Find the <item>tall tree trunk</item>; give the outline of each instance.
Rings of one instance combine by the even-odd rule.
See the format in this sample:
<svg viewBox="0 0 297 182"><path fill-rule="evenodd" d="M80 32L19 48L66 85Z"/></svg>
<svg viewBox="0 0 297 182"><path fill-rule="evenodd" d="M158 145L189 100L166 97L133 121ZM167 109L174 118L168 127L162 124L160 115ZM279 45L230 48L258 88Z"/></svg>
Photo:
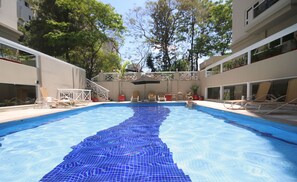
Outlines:
<svg viewBox="0 0 297 182"><path fill-rule="evenodd" d="M191 71L194 71L194 63L193 56L194 44L194 40L195 28L194 30L195 26L195 19L194 15L192 15L191 20L191 47L189 53L189 60L191 64Z"/></svg>

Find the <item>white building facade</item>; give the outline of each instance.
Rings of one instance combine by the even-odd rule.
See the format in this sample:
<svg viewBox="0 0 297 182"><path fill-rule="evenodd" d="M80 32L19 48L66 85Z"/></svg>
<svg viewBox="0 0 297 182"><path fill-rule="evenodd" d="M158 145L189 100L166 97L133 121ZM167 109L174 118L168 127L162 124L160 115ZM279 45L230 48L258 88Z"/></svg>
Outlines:
<svg viewBox="0 0 297 182"><path fill-rule="evenodd" d="M219 100L240 99L244 96L250 98L256 91L259 83L266 81L271 81L272 83L269 93L276 96L285 95L288 81L289 80L297 77L297 63L296 59L297 55L297 0L250 0L246 1L238 0L233 0L233 23L232 32L233 30L232 50L233 54L222 59L210 60L211 64L203 63L202 68L205 68L200 72L201 84L201 94L206 96L206 98Z"/></svg>
<svg viewBox="0 0 297 182"><path fill-rule="evenodd" d="M0 0L0 37L1 37L17 42L19 38L22 34L19 30L18 32L18 21L17 4L17 0Z"/></svg>

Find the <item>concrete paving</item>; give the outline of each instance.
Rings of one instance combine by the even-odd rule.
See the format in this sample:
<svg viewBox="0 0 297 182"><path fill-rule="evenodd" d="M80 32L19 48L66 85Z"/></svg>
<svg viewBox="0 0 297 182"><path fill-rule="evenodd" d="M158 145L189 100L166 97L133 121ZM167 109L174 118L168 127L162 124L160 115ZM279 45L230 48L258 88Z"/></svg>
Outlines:
<svg viewBox="0 0 297 182"><path fill-rule="evenodd" d="M255 110L236 109L234 110L228 109L224 107L223 103L210 101L193 101L198 105L199 105L212 108L226 111L236 113L250 116L255 117L263 118L271 121L289 124L289 125L293 125L297 126L297 105L295 108L283 109L276 111L270 114L265 115L266 111L267 112L271 110L269 108L265 109L262 109L258 111L257 109Z"/></svg>
<svg viewBox="0 0 297 182"><path fill-rule="evenodd" d="M254 112L247 110L234 110L226 109L223 105L222 103L210 101L193 101L198 105L218 109L230 112L232 112L245 115L267 119L272 121L284 123L297 126L297 109L283 110L277 111L279 112L272 113L268 115L264 115L258 112ZM79 107L65 108L44 109L38 108L34 108L34 106L30 106L22 107L18 106L20 107L1 108L0 111L0 123L8 122L16 120L20 120L22 119L35 117L49 114L56 113L72 109L75 109ZM91 106L93 105L102 104L102 102L100 103L91 103L86 106L82 106L78 108L85 107ZM119 102L122 103L130 103L128 102Z"/></svg>
<svg viewBox="0 0 297 182"><path fill-rule="evenodd" d="M77 107L69 107L49 108L40 108L33 105L26 106L20 107L22 106L15 107L11 107L1 108L0 111L0 123L8 122L18 120L29 118L36 117L49 114L62 112L64 111L85 107L101 104L103 103L89 103L88 105Z"/></svg>

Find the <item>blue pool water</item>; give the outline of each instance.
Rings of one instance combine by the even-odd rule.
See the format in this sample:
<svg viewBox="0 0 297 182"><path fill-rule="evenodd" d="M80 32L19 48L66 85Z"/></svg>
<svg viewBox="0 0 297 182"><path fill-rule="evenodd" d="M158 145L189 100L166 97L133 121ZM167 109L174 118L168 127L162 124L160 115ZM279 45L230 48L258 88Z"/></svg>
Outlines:
<svg viewBox="0 0 297 182"><path fill-rule="evenodd" d="M191 110L185 108L184 104L166 105L134 105L130 107L117 105L109 106L101 106L70 115L64 114L63 117L51 116L34 120L39 126L30 124L31 121L23 121L23 123L29 123L30 129L25 125L16 124L0 125L0 181L126 181L277 181L297 181L297 128L262 120L245 117L202 107L197 107Z"/></svg>

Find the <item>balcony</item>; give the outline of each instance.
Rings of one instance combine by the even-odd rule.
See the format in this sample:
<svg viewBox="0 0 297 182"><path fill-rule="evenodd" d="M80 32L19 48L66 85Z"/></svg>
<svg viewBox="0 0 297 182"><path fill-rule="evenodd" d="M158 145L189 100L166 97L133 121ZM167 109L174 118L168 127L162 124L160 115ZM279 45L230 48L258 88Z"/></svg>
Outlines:
<svg viewBox="0 0 297 182"><path fill-rule="evenodd" d="M244 28L246 32L250 33L254 33L265 30L278 25L285 19L288 19L295 15L297 10L296 4L296 0L265 0L260 3L259 2L255 4L250 8L249 7L248 14L249 14L246 20L246 24Z"/></svg>
<svg viewBox="0 0 297 182"><path fill-rule="evenodd" d="M251 64L273 57L293 51L297 50L297 24L295 24L261 41L248 47L225 58L207 67L206 68L205 76L210 77L213 75L220 74L224 72Z"/></svg>
<svg viewBox="0 0 297 182"><path fill-rule="evenodd" d="M15 48L11 47L0 42L0 61L7 61L11 62L25 65L29 66L36 67L36 57L34 54Z"/></svg>

